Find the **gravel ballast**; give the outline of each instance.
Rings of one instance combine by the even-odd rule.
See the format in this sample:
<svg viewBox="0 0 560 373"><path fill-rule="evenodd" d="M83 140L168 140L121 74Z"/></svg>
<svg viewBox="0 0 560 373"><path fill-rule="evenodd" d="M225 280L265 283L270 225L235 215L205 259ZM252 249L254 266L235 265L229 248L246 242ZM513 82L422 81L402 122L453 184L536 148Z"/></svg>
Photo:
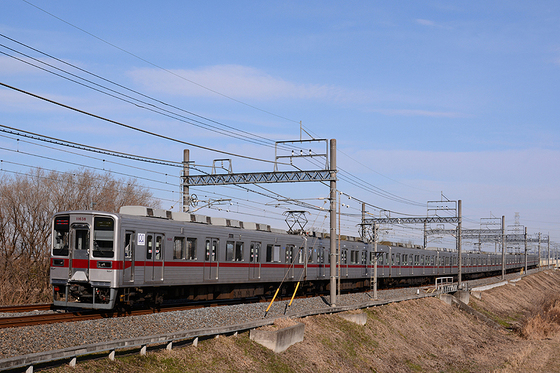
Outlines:
<svg viewBox="0 0 560 373"><path fill-rule="evenodd" d="M164 334L180 331L236 325L264 319L268 302L205 308L184 311L164 312L150 315L112 318L75 322L12 328L0 329L0 359L7 358L77 346ZM295 300L284 316L287 301L274 302L265 319L271 319L328 309L329 296ZM392 301L399 301L428 296L421 288L404 288L378 291L379 305ZM374 302L372 292L340 295L337 303L338 307L359 307ZM501 281L501 277L467 281L469 288ZM509 280L519 278L519 273L506 275Z"/></svg>

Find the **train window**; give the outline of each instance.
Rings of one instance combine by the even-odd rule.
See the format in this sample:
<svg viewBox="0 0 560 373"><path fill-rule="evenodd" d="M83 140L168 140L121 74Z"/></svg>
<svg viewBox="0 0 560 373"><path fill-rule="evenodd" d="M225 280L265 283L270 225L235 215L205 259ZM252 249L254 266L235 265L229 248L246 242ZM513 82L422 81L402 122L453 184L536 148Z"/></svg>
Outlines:
<svg viewBox="0 0 560 373"><path fill-rule="evenodd" d="M214 262L217 261L217 253L219 244L219 240L214 238L215 239L206 239L205 244L205 261L210 261Z"/></svg>
<svg viewBox="0 0 560 373"><path fill-rule="evenodd" d="M261 246L261 242L251 242L250 245L250 262L254 262L255 263L259 262L260 252Z"/></svg>
<svg viewBox="0 0 560 373"><path fill-rule="evenodd" d="M347 250L345 249L341 251L341 264L347 264Z"/></svg>
<svg viewBox="0 0 560 373"><path fill-rule="evenodd" d="M75 249L78 250L89 250L89 232L88 230L80 229L76 229L75 234Z"/></svg>
<svg viewBox="0 0 560 373"><path fill-rule="evenodd" d="M314 254L314 250L311 248L309 249L308 250L308 255L307 259L308 263L312 263L314 262L313 258Z"/></svg>
<svg viewBox="0 0 560 373"><path fill-rule="evenodd" d="M266 262L273 262L273 245L271 244L267 244L266 255Z"/></svg>
<svg viewBox="0 0 560 373"><path fill-rule="evenodd" d="M176 237L174 238L173 259L184 259L185 257L185 242L184 237Z"/></svg>
<svg viewBox="0 0 560 373"><path fill-rule="evenodd" d="M423 266L424 264L424 255L421 255L420 258L420 265Z"/></svg>
<svg viewBox="0 0 560 373"><path fill-rule="evenodd" d="M187 238L187 242L186 253L185 259L190 260L196 260L197 258L196 252L197 244L196 246L197 239L195 238Z"/></svg>
<svg viewBox="0 0 560 373"><path fill-rule="evenodd" d="M155 258L156 260L160 260L162 256L162 237L160 236L156 236L155 253Z"/></svg>
<svg viewBox="0 0 560 373"><path fill-rule="evenodd" d="M319 247L317 254L317 262L320 263L324 263L324 249L323 247Z"/></svg>
<svg viewBox="0 0 560 373"><path fill-rule="evenodd" d="M146 246L147 249L146 254L146 259L150 260L152 259L153 243L153 236L151 235L147 235L147 239Z"/></svg>
<svg viewBox="0 0 560 373"><path fill-rule="evenodd" d="M405 265L409 264L408 263L408 254L403 254L402 256L404 266Z"/></svg>
<svg viewBox="0 0 560 373"><path fill-rule="evenodd" d="M294 247L293 245L288 245L286 246L285 255L285 263L292 263L293 259L293 255Z"/></svg>
<svg viewBox="0 0 560 373"><path fill-rule="evenodd" d="M367 251L362 251L362 253L361 264L363 265L367 264Z"/></svg>
<svg viewBox="0 0 560 373"><path fill-rule="evenodd" d="M126 232L125 236L125 240L124 255L125 259L129 259L132 258L134 251L134 242L132 241L132 237L134 233L130 232Z"/></svg>
<svg viewBox="0 0 560 373"><path fill-rule="evenodd" d="M396 255L396 264L397 266L401 265L401 255L402 254L398 253Z"/></svg>
<svg viewBox="0 0 560 373"><path fill-rule="evenodd" d="M234 241L227 241L226 244L226 261L233 261L234 259Z"/></svg>
<svg viewBox="0 0 560 373"><path fill-rule="evenodd" d="M350 252L351 256L350 261L351 264L357 264L358 262L358 251L354 250L351 250Z"/></svg>
<svg viewBox="0 0 560 373"><path fill-rule="evenodd" d="M305 252L303 247L300 247L298 251L298 263L301 264L305 262Z"/></svg>
<svg viewBox="0 0 560 373"><path fill-rule="evenodd" d="M281 249L279 245L275 245L269 244L267 245L266 260L268 262L280 262L280 249Z"/></svg>
<svg viewBox="0 0 560 373"><path fill-rule="evenodd" d="M244 261L244 243L242 242L236 242L235 249L234 261Z"/></svg>
<svg viewBox="0 0 560 373"><path fill-rule="evenodd" d="M395 263L395 255L393 252L391 255L391 265L394 265Z"/></svg>
<svg viewBox="0 0 560 373"><path fill-rule="evenodd" d="M69 216L59 216L54 219L53 249L53 255L62 256L68 256L69 252Z"/></svg>
<svg viewBox="0 0 560 373"><path fill-rule="evenodd" d="M103 257L108 258L114 256L113 242L114 238L114 228L115 224L113 218L103 217L94 217L94 240L93 257Z"/></svg>

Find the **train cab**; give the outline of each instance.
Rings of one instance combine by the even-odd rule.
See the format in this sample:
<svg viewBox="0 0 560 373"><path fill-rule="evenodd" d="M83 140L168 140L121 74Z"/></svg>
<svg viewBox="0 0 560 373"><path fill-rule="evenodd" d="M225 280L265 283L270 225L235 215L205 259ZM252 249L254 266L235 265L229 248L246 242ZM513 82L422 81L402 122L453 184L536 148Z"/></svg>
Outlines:
<svg viewBox="0 0 560 373"><path fill-rule="evenodd" d="M50 275L55 306L103 309L112 309L115 303L117 274L120 268L117 256L116 244L118 237L117 223L118 219L115 214L84 212L65 212L56 214L53 220L52 233L52 245Z"/></svg>

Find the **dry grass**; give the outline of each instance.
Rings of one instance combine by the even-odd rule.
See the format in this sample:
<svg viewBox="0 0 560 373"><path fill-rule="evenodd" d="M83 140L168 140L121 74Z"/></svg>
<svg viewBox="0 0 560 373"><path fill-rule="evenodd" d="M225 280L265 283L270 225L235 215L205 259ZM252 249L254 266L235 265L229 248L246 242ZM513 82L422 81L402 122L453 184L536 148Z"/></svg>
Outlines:
<svg viewBox="0 0 560 373"><path fill-rule="evenodd" d="M560 332L560 296L556 295L554 299L548 299L542 302L535 309L535 314L526 319L523 323L520 329L520 335L526 339L535 340L557 337Z"/></svg>
<svg viewBox="0 0 560 373"><path fill-rule="evenodd" d="M297 320L287 320L285 326L295 321L305 323L305 339L282 353L276 354L249 340L247 333L232 337L223 337L200 342L197 348L190 346L170 352L151 353L146 357L135 356L117 359L117 363L102 360L80 364L75 368L61 367L56 371L65 372L134 372L138 371L153 372L296 372L446 372L455 373L478 372L513 373L526 372L560 372L560 358L556 352L560 347L558 324L560 300L551 301L550 292L560 293L560 271L549 274L541 273L522 280L514 286L506 286L483 293L483 300L476 305L491 317L501 319L506 323L519 325L519 333L505 330L495 330L471 316L434 298L391 304L366 310L368 318L366 326L359 326L334 315L324 315Z"/></svg>

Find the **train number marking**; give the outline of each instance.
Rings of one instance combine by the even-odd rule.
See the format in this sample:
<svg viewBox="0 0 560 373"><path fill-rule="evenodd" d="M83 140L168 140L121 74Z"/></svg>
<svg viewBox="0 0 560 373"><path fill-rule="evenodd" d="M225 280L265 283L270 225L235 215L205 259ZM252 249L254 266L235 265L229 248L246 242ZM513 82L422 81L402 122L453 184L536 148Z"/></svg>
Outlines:
<svg viewBox="0 0 560 373"><path fill-rule="evenodd" d="M137 242L138 246L144 246L145 244L145 234L143 233L138 233L137 236Z"/></svg>

